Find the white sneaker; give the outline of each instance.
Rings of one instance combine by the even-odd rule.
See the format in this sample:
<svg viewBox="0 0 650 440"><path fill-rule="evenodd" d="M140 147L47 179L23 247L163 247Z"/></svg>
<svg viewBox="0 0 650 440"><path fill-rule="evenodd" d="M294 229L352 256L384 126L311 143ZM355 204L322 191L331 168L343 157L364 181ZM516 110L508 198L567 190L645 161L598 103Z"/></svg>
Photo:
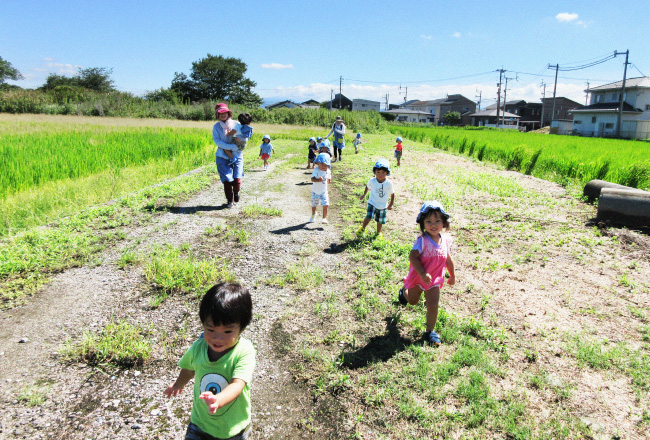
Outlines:
<svg viewBox="0 0 650 440"><path fill-rule="evenodd" d="M315 219L314 215L313 217L312 215L309 220L309 223L313 223Z"/></svg>
<svg viewBox="0 0 650 440"><path fill-rule="evenodd" d="M328 218L323 218L322 221L322 223L326 223L325 224L329 223L327 219Z"/></svg>

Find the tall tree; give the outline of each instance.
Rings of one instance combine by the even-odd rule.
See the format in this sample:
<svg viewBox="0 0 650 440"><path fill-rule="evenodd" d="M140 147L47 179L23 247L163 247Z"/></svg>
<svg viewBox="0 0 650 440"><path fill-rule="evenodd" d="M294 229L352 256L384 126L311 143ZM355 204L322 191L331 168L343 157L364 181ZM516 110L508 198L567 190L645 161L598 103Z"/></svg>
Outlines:
<svg viewBox="0 0 650 440"><path fill-rule="evenodd" d="M262 101L261 97L252 91L257 83L244 76L247 69L246 64L238 58L209 55L207 57L192 63L192 68L189 78L183 73L176 73L170 89L180 92L185 99L195 101L200 99L213 100L227 100L231 102L255 106L259 106Z"/></svg>
<svg viewBox="0 0 650 440"><path fill-rule="evenodd" d="M113 69L93 67L95 68L79 68L78 72L75 76L69 77L52 73L48 75L45 84L40 88L44 90L52 90L59 86L80 87L102 93L112 92L116 90L113 86L113 81L110 77Z"/></svg>
<svg viewBox="0 0 650 440"><path fill-rule="evenodd" d="M24 78L17 69L13 67L11 63L7 61L0 57L0 85L4 84L6 80L19 80Z"/></svg>

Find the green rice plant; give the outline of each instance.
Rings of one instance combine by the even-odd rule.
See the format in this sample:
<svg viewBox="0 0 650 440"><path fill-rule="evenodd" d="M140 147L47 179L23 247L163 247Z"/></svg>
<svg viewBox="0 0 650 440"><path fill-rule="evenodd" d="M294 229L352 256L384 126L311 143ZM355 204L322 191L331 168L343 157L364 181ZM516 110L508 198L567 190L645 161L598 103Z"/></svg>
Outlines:
<svg viewBox="0 0 650 440"><path fill-rule="evenodd" d="M140 328L132 325L125 321L111 322L98 334L88 331L84 332L82 341L78 343L67 341L62 351L64 358L71 361L82 361L92 365L98 365L111 364L118 367L127 368L141 365L150 357L152 350L152 342L142 333L146 333Z"/></svg>
<svg viewBox="0 0 650 440"><path fill-rule="evenodd" d="M639 141L550 135L531 133L521 133L517 131L468 128L436 127L414 127L389 125L388 129L395 134L399 133L411 140L430 143L433 147L469 155L475 157L479 160L499 163L508 168L538 177L563 183L563 179L575 179L583 184L592 179L602 179L625 185L643 189L650 188L650 147L647 143ZM466 148L474 142L475 148Z"/></svg>

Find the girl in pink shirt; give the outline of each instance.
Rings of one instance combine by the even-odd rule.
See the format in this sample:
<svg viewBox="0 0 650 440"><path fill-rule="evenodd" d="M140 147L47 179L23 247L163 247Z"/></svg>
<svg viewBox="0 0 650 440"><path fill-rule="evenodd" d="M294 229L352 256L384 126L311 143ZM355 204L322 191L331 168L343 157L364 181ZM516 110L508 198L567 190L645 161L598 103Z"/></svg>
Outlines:
<svg viewBox="0 0 650 440"><path fill-rule="evenodd" d="M449 228L449 216L439 202L434 201L424 203L417 217L417 222L420 226L422 233L415 242L409 256L410 264L409 271L404 280L404 287L399 291L398 300L403 305L409 304L414 305L418 303L424 291L427 310L425 340L434 345L441 345L441 339L435 331L435 326L437 322L440 290L445 282L445 268L449 271L449 278L447 282L451 287L455 282L454 262L450 253L451 237L442 231Z"/></svg>

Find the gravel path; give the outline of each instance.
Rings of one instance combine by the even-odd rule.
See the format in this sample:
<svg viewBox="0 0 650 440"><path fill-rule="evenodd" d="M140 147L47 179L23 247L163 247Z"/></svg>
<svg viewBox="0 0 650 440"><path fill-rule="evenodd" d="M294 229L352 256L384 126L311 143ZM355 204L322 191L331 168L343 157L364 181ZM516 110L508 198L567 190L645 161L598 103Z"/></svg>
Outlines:
<svg viewBox="0 0 650 440"><path fill-rule="evenodd" d="M252 390L256 438L320 438L337 435L327 426L318 426L311 418L335 420L338 414L330 408L315 407L311 395L293 380L288 371L290 361L282 346L294 330L282 320L287 309L296 298L293 290L267 286L264 282L269 276L284 273L287 266L306 258L318 259L323 268L333 268L340 255L321 252L339 238L336 209L331 210L329 225L307 222L310 212L310 172L304 169L275 170L281 163L274 162L268 172L251 169L244 179L241 202L232 210L223 209L224 196L220 182L163 214L157 215L147 224L130 230L127 239L100 256L101 265L67 270L56 277L25 305L0 313L0 405L3 409L0 421L0 438L71 438L79 439L182 438L191 408L190 392L169 401L161 393L178 373L177 360L200 332L195 296L171 297L156 309L150 306L150 287L144 280L141 267L118 269L116 262L125 248L130 247L146 255L154 246L187 244L205 256L219 256L227 258L236 278L252 290L255 320L243 335L254 342L257 350L257 365ZM121 319L152 329L155 345L151 361L137 369L117 371L113 369L61 362L58 352L67 340L80 341L84 330L101 330L109 321ZM282 209L283 216L251 220L241 216L241 207L254 204ZM243 229L250 233L248 245L239 245L227 234L210 237L204 234L206 229L226 224L230 230ZM45 393L45 403L30 406L17 397L30 392ZM311 256L305 256L304 247L310 248Z"/></svg>

